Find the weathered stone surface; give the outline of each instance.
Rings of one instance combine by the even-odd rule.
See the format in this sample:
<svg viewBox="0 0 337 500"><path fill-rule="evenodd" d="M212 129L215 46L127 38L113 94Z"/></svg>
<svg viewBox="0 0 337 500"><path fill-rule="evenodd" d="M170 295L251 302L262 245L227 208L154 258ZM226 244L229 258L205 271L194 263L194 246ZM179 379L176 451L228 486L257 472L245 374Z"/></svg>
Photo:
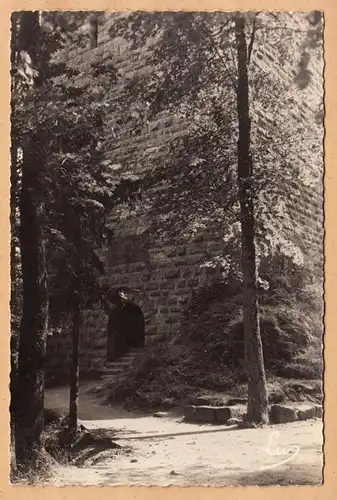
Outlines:
<svg viewBox="0 0 337 500"><path fill-rule="evenodd" d="M316 407L309 407L311 408L299 409L298 412L298 419L300 420L304 420L316 418Z"/></svg>
<svg viewBox="0 0 337 500"><path fill-rule="evenodd" d="M212 406L202 405L204 406L187 405L185 408L185 419L189 421L201 422L205 422L212 423L216 421L216 408Z"/></svg>
<svg viewBox="0 0 337 500"><path fill-rule="evenodd" d="M305 420L310 419L317 418L321 419L323 416L323 409L321 405L316 405L312 406L304 407L298 409L298 419L301 420Z"/></svg>
<svg viewBox="0 0 337 500"><path fill-rule="evenodd" d="M226 406L222 407L217 407L215 408L216 422L222 423L226 423L232 416L231 408L227 407L229 406Z"/></svg>
<svg viewBox="0 0 337 500"><path fill-rule="evenodd" d="M188 241L184 238L166 242L156 241L148 244L144 231L149 223L132 215L127 219L114 224L114 215L110 213L108 220L118 233L116 240L116 256L114 248L109 248L105 261L110 285L127 284L141 290L137 299L142 310L151 315L147 325L147 332L172 334L180 330L182 314L169 310L169 299L177 300L179 296L191 294L203 285L211 285L214 281L215 269L210 268L201 272L200 265L205 260L205 250L213 256L219 253L223 245L218 233L209 228L204 234L196 234L193 241ZM186 123L168 109L161 113L135 135L135 126L131 119L129 127L124 123L122 136L117 135L113 142L112 159L137 169L159 164L161 159L167 157L172 138L186 135ZM152 70L149 66L150 44L141 51L133 50L123 37L112 38L107 35L114 20L115 13L111 16L105 16L98 28L99 46L94 50L87 47L82 48L74 44L66 58L70 65L81 71L76 78L84 84L87 75L85 69L99 52L108 64L110 56L115 68L122 73L111 94L111 109L123 96L126 79L132 79L133 74L139 76ZM322 192L315 186L303 188L299 197L297 193L298 184L294 178L294 196L289 197L287 207L298 235L301 227L306 251L306 258L321 270L322 261L316 262L321 252L323 214L322 209ZM284 108L290 128L294 125L294 129L317 119L316 111L321 97L321 76L320 63L316 60L306 97L297 92L289 108ZM297 69L290 60L279 66L267 46L261 45L255 53L255 62L262 65L262 71L270 72L282 85L292 83ZM90 311L87 326L83 327L83 337L90 339L102 338L102 344L97 348L95 368L104 367L106 354L107 319L100 310L97 315L103 319L98 321L96 312ZM52 372L57 368L69 370L71 349L63 340L53 349L53 341L48 343L47 360L48 370ZM260 130L269 132L270 124L265 111L256 109L253 117ZM311 148L308 147L304 157L298 157L307 172L316 169L316 163L311 160ZM91 369L90 356L84 347L81 351L81 372ZM293 18L294 50L300 50L302 36L297 34L297 21ZM113 111L107 123L108 134L111 135L111 126L115 127L119 114ZM158 290L170 291L167 297L158 296ZM156 314L159 305L165 307L160 315ZM236 397L236 402L228 403L228 407L241 402ZM280 403L280 399L270 399L271 403ZM218 318L212 314L212 321L218 323ZM315 178L321 176L319 171Z"/></svg>
<svg viewBox="0 0 337 500"><path fill-rule="evenodd" d="M226 406L220 406L202 405L198 406L194 405L187 405L185 408L185 419L191 421L199 422L216 423L226 423L233 415L233 408Z"/></svg>
<svg viewBox="0 0 337 500"><path fill-rule="evenodd" d="M270 413L270 417L271 423L276 423L274 424L292 422L297 420L298 418L298 411L294 408L287 406L280 405L276 404L272 405L271 404Z"/></svg>
<svg viewBox="0 0 337 500"><path fill-rule="evenodd" d="M211 406L196 406L195 409L194 417L194 421L199 422L204 422L211 423L215 421L216 421L216 412L215 407Z"/></svg>
<svg viewBox="0 0 337 500"><path fill-rule="evenodd" d="M196 410L196 406L192 405L186 405L184 411L184 415L186 420L190 421L194 420L195 410Z"/></svg>
<svg viewBox="0 0 337 500"><path fill-rule="evenodd" d="M323 410L322 406L318 405L315 406L316 414L316 418L321 418L319 419L323 418Z"/></svg>

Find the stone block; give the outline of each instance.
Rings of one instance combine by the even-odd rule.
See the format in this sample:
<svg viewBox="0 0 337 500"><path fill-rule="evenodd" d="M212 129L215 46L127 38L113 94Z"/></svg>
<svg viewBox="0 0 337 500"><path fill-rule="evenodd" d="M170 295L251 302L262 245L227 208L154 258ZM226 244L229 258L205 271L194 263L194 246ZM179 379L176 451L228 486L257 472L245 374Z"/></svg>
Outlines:
<svg viewBox="0 0 337 500"><path fill-rule="evenodd" d="M303 420L312 419L316 417L316 407L309 407L311 408L302 409L298 410L298 418L299 420Z"/></svg>
<svg viewBox="0 0 337 500"><path fill-rule="evenodd" d="M161 290L172 289L174 288L174 283L175 282L171 281L165 280L167 281L162 282L160 286L160 288Z"/></svg>
<svg viewBox="0 0 337 500"><path fill-rule="evenodd" d="M208 251L211 252L217 253L221 251L222 247L222 246L221 242L210 242L207 246Z"/></svg>
<svg viewBox="0 0 337 500"><path fill-rule="evenodd" d="M205 251L205 246L202 244L189 244L187 248L188 255L201 254Z"/></svg>
<svg viewBox="0 0 337 500"><path fill-rule="evenodd" d="M182 278L190 278L191 276L192 271L189 267L181 269L180 274Z"/></svg>
<svg viewBox="0 0 337 500"><path fill-rule="evenodd" d="M186 248L184 247L178 247L177 250L177 255L180 256L186 255Z"/></svg>
<svg viewBox="0 0 337 500"><path fill-rule="evenodd" d="M177 267L169 269L165 272L165 277L168 278L178 278L180 277L180 273L179 268L175 268Z"/></svg>
<svg viewBox="0 0 337 500"><path fill-rule="evenodd" d="M158 290L159 286L159 283L157 282L151 282L147 284L146 285L146 289L147 291Z"/></svg>
<svg viewBox="0 0 337 500"><path fill-rule="evenodd" d="M318 405L316 405L315 408L315 414L316 418L318 418L322 419L323 417L323 410L322 406Z"/></svg>
<svg viewBox="0 0 337 500"><path fill-rule="evenodd" d="M226 423L232 416L231 408L227 406L224 406L220 407L216 407L215 410L216 418L216 422L221 423Z"/></svg>
<svg viewBox="0 0 337 500"><path fill-rule="evenodd" d="M187 285L190 287L194 287L198 285L198 280L196 278L192 278L188 280L187 281Z"/></svg>
<svg viewBox="0 0 337 500"><path fill-rule="evenodd" d="M195 412L196 408L196 406L192 405L187 405L186 407L185 405L184 413L185 419L189 421L193 421L194 419Z"/></svg>
<svg viewBox="0 0 337 500"><path fill-rule="evenodd" d="M297 410L294 408L287 406L280 405L276 404L272 405L271 404L270 413L270 417L271 423L275 423L275 424L292 422L297 420L298 419Z"/></svg>
<svg viewBox="0 0 337 500"><path fill-rule="evenodd" d="M215 407L211 406L197 406L195 410L194 417L194 421L199 422L203 422L212 423L216 421L216 411Z"/></svg>

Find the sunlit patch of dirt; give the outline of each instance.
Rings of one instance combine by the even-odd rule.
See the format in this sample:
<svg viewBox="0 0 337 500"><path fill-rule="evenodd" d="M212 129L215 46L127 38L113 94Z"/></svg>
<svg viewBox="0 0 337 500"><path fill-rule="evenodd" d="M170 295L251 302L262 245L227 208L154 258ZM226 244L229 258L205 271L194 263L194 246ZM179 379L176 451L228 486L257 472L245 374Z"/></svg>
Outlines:
<svg viewBox="0 0 337 500"><path fill-rule="evenodd" d="M82 393L80 404L81 423L96 438L109 438L120 447L97 449L95 445L87 444L74 464L66 465L54 465L52 476L44 483L59 485L154 485L162 486L173 485L185 486L192 485L257 485L278 484L283 485L320 484L322 479L323 455L322 451L323 437L323 426L320 420L308 420L253 429L239 429L234 426L213 426L209 424L186 423L176 414L168 414L160 418L142 414L125 412L118 407L103 408L95 401ZM49 404L53 404L53 394L49 393L48 398Z"/></svg>

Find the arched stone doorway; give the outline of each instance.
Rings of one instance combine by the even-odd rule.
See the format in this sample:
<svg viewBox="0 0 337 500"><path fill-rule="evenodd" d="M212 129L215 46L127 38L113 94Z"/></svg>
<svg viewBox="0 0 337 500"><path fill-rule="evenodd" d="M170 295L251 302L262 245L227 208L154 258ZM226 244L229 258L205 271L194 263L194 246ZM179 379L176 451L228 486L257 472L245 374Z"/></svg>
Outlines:
<svg viewBox="0 0 337 500"><path fill-rule="evenodd" d="M125 301L127 302L119 303L109 315L108 325L107 354L107 361L113 361L124 355L126 353L133 348L140 348L145 346L145 322L143 312L137 305L130 301Z"/></svg>

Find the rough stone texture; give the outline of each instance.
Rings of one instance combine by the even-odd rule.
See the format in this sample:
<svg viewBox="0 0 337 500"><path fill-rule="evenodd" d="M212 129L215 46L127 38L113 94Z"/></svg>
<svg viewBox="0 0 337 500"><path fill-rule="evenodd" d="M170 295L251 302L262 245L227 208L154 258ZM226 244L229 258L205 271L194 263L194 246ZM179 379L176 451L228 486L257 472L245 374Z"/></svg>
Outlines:
<svg viewBox="0 0 337 500"><path fill-rule="evenodd" d="M298 419L301 420L305 420L309 419L316 418L316 408L314 407L310 407L312 408L302 409L298 410Z"/></svg>
<svg viewBox="0 0 337 500"><path fill-rule="evenodd" d="M194 419L195 412L196 408L196 406L192 405L187 405L186 407L185 405L184 413L185 419L188 421L193 421Z"/></svg>
<svg viewBox="0 0 337 500"><path fill-rule="evenodd" d="M226 423L231 419L236 419L240 420L240 417L244 414L245 408L241 406L234 407L223 406L199 405L187 405L185 408L185 419L189 421L211 423L217 423L222 424Z"/></svg>
<svg viewBox="0 0 337 500"><path fill-rule="evenodd" d="M298 409L298 419L301 420L305 420L310 419L317 418L321 419L323 416L323 410L322 406L318 405L314 406L302 407Z"/></svg>
<svg viewBox="0 0 337 500"><path fill-rule="evenodd" d="M135 301L143 310L146 321L146 341L147 345L159 335L172 335L180 331L184 312L193 297L200 289L217 281L220 274L219 268L202 268L201 263L219 254L223 246L223 240L209 228L200 236L176 240L151 240L149 233L149 222L144 214L138 217L132 214L114 226L118 216L113 212L107 222L115 229L114 240L99 256L107 265L107 274L103 281L112 287L127 286L136 289ZM130 111L127 124L117 125L118 113L112 113L107 125L107 132L112 138L112 146L107 156L128 171L141 175L167 155L171 139L184 135L184 122L168 112L161 113L147 125L136 130L135 123ZM104 13L99 22L97 48L75 47L69 54L63 54L69 65L82 72L79 76L79 84L84 83L87 65L97 56L107 63L112 62L119 74L117 85L107 97L118 108L118 101L123 95L123 86L127 80L149 73L148 56L151 46L150 42L142 49L133 49L127 41L121 38L111 39L108 32L114 19L128 15L125 13ZM289 230L295 240L301 244L308 262L312 262L320 277L322 273L323 223L322 169L314 173L315 183L299 190L296 180L288 204L292 218ZM291 107L280 105L279 110L290 127L305 128L314 123L322 94L322 62L310 58L311 83L303 92L294 91ZM103 369L106 361L107 315L101 311L84 311L80 366L82 373ZM284 88L293 85L301 50L301 42L296 36L296 29L303 28L300 21L289 17L294 51L298 56L296 62L285 61L280 65L270 44L255 48L252 56L262 73L272 74ZM50 374L57 368L63 373L68 373L71 353L71 343L67 331L48 340L47 365ZM263 109L254 109L252 119L253 129L268 133L270 125L269 119ZM306 154L298 159L308 171L314 169L309 146ZM113 138L112 128L118 130L117 139Z"/></svg>
<svg viewBox="0 0 337 500"><path fill-rule="evenodd" d="M297 420L298 418L298 412L299 411L294 408L286 406L275 404L276 405L271 405L270 410L270 421L275 424L292 422Z"/></svg>
<svg viewBox="0 0 337 500"><path fill-rule="evenodd" d="M191 421L197 422L214 423L216 420L216 407L203 405L203 406L186 405L184 414L186 420Z"/></svg>
<svg viewBox="0 0 337 500"><path fill-rule="evenodd" d="M215 421L219 423L225 423L233 416L232 413L231 408L227 407L218 407L215 409L215 413L216 417Z"/></svg>
<svg viewBox="0 0 337 500"><path fill-rule="evenodd" d="M194 417L194 421L199 422L206 422L211 423L216 421L216 411L215 407L211 406L197 406L195 409Z"/></svg>
<svg viewBox="0 0 337 500"><path fill-rule="evenodd" d="M319 405L317 405L316 407L315 405L315 410L316 410L315 414L316 418L322 419L323 417L323 407Z"/></svg>

